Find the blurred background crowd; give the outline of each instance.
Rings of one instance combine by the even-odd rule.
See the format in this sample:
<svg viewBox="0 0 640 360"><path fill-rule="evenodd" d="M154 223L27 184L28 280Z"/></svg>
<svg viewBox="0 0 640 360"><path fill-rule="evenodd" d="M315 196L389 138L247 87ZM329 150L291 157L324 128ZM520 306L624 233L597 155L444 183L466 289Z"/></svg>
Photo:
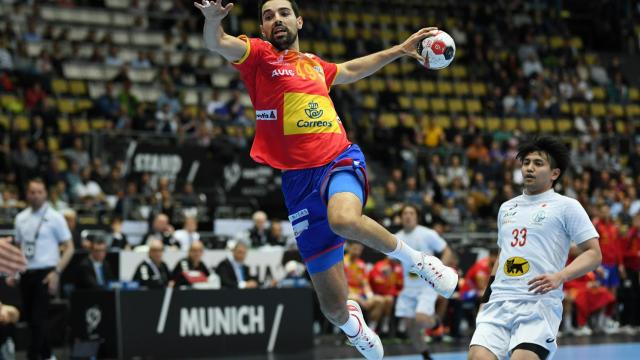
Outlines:
<svg viewBox="0 0 640 360"><path fill-rule="evenodd" d="M576 316L576 321L565 321L569 333L589 334L586 319L593 314L602 314L594 326L602 331L617 331L620 320L630 333L640 324L638 305L640 258L640 82L640 2L607 0L590 2L549 0L525 1L379 1L343 0L301 3L305 21L300 48L336 62L388 48L425 25L435 25L451 34L459 47L455 62L446 70L427 72L410 59L399 60L367 80L332 89L331 96L352 141L359 143L367 155L372 189L366 212L393 230L402 226L398 211L403 203L416 204L420 210L422 224L434 228L457 249L472 244L488 250L494 242L495 219L501 203L521 193L522 177L514 157L520 141L537 133L557 134L571 150L572 166L555 190L580 201L598 228L605 264L619 268L620 283L602 283L604 270L567 287L568 314ZM128 150L113 148L109 139L160 142L174 147L195 146L217 163L225 163L236 153L246 153L251 145L255 114L236 72L223 59L202 49L202 18L190 2L175 0L69 0L23 1L0 0L0 226L10 231L15 216L25 205L25 180L38 175L48 184L50 204L65 214L77 248L92 252L97 238L81 234L84 229L102 229L107 249L129 249L139 242L128 242L121 226L129 221L148 222L148 233L168 247L188 251L196 239L206 247L225 248L228 238L250 246L296 246L277 218L284 218L284 207L247 207L221 195L226 190L218 178L200 186L149 172L133 175L130 159L112 154ZM253 1L237 1L226 27L228 33L259 36L258 10ZM213 219L251 217L255 226L248 232L195 239L198 227L211 234ZM374 279L382 268L388 275L396 265L365 252L362 276L369 280L373 294L379 290ZM452 324L459 324L468 300L473 302L484 289L479 285L472 294L441 306ZM399 287L382 288L373 313L382 317ZM465 280L482 284L483 271L471 272L475 259L459 266ZM293 263L286 270L303 279L299 266ZM144 237L141 243L151 249L161 245ZM360 258L359 250L352 250L347 257ZM456 327L447 334L459 335Z"/></svg>

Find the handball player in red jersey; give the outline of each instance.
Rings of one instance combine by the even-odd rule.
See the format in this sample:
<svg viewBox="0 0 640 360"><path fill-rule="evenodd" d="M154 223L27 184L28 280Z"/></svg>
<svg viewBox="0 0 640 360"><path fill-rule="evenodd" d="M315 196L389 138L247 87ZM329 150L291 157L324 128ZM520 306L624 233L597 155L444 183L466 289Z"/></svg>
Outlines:
<svg viewBox="0 0 640 360"><path fill-rule="evenodd" d="M426 37L435 35L438 29L431 27L421 29L401 44L373 54L338 64L328 62L299 48L298 32L304 24L295 0L269 0L260 2L260 18L262 39L227 35L220 24L233 8L232 2L223 6L222 1L203 1L194 3L205 17L203 34L205 46L230 61L239 72L247 89L256 113L255 137L250 154L255 161L282 170L282 189L299 250L310 274L324 315L347 335L351 343L368 359L382 359L383 350L379 337L366 326L357 302L347 301L348 288L343 265L344 239L353 239L395 258L409 266L441 295L449 298L457 286L457 274L435 257L412 249L362 212L368 193L365 158L359 147L349 141L329 95L331 86L351 83L371 75L396 59L407 56L422 60L416 49L417 42Z"/></svg>

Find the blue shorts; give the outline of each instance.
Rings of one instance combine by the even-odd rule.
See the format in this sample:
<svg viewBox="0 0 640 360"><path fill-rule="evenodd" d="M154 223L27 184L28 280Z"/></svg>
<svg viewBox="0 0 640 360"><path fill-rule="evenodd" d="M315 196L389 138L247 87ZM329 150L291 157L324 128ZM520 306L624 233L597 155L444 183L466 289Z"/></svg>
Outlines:
<svg viewBox="0 0 640 360"><path fill-rule="evenodd" d="M299 251L306 264L309 273L316 273L324 271L343 259L345 240L332 231L329 224L327 214L327 189L331 175L341 171L348 171L353 173L360 182L364 193L364 202L366 203L368 187L365 158L359 147L353 144L340 154L335 160L324 166L313 168L287 171L282 174L282 190Z"/></svg>
<svg viewBox="0 0 640 360"><path fill-rule="evenodd" d="M600 277L598 274L598 278L602 286L609 288L617 288L620 284L620 277L619 272L618 265L604 265L603 263L602 267L604 268L604 277Z"/></svg>

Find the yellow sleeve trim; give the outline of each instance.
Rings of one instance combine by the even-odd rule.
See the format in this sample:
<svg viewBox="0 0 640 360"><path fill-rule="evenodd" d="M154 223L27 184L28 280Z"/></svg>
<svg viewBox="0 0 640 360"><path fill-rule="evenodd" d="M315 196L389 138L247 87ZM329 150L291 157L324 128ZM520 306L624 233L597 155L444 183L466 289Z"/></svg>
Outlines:
<svg viewBox="0 0 640 360"><path fill-rule="evenodd" d="M238 38L245 41L247 46L246 50L243 56L238 60L232 63L238 65L239 65L246 61L249 55L251 50L251 46L250 39L245 35L239 35Z"/></svg>

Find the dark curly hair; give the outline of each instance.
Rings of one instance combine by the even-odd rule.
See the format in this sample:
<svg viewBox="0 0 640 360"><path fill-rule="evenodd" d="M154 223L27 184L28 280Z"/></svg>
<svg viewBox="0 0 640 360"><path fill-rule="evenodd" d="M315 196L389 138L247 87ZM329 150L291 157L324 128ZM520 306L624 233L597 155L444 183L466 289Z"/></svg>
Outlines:
<svg viewBox="0 0 640 360"><path fill-rule="evenodd" d="M550 136L538 136L531 140L522 144L519 149L516 159L522 163L528 154L536 152L545 153L548 157L551 169L556 169L557 167L560 171L560 175L553 183L554 186L560 179L570 165L570 160L569 149L559 140Z"/></svg>
<svg viewBox="0 0 640 360"><path fill-rule="evenodd" d="M300 16L299 6L295 0L288 0L291 4L292 9L296 18ZM269 1L271 0L261 0L259 4L258 13L259 11L260 24L262 24L263 23L262 18L262 11L263 5Z"/></svg>

